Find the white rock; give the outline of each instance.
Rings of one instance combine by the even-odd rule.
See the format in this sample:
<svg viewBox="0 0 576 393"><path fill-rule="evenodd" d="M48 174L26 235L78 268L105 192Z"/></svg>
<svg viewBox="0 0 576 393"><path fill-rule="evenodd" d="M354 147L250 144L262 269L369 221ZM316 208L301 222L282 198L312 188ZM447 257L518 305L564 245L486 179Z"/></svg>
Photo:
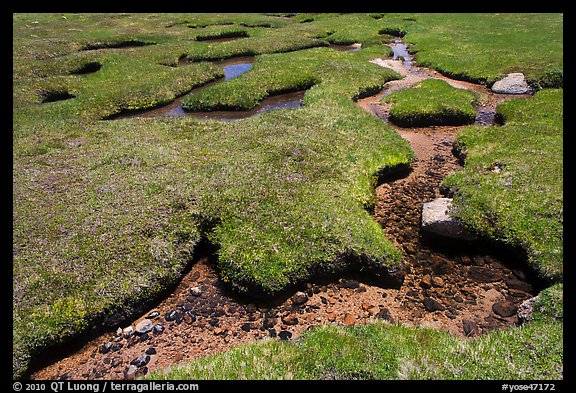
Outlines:
<svg viewBox="0 0 576 393"><path fill-rule="evenodd" d="M521 73L510 73L500 80L494 83L491 89L494 93L513 94L525 94L530 92L530 88L523 74Z"/></svg>
<svg viewBox="0 0 576 393"><path fill-rule="evenodd" d="M154 326L153 322L149 319L145 319L136 324L135 331L139 334L143 334L148 332L152 330Z"/></svg>
<svg viewBox="0 0 576 393"><path fill-rule="evenodd" d="M134 328L131 326L129 326L123 329L123 334L126 339L130 338L134 333Z"/></svg>
<svg viewBox="0 0 576 393"><path fill-rule="evenodd" d="M426 232L445 237L457 239L470 240L474 239L474 236L461 225L449 212L452 202L452 198L438 198L430 202L423 204L421 229Z"/></svg>

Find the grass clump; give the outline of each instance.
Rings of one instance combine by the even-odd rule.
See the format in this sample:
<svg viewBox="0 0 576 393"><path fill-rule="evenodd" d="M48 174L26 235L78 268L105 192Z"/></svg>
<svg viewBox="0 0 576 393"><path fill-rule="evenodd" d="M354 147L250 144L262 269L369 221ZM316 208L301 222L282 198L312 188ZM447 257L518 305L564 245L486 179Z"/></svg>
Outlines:
<svg viewBox="0 0 576 393"><path fill-rule="evenodd" d="M454 214L474 230L500 242L526 250L530 265L544 278L556 281L562 279L563 253L563 90L546 89L536 93L532 98L511 100L498 106L496 115L505 123L501 126L481 127L468 127L458 134L456 141L465 158L465 165L463 169L447 177L442 183L454 191Z"/></svg>
<svg viewBox="0 0 576 393"><path fill-rule="evenodd" d="M452 87L445 81L434 79L426 79L413 88L393 92L382 100L393 103L390 112L390 121L402 127L417 127L437 125L461 125L474 123L476 116L474 105L476 101L476 95L469 91Z"/></svg>

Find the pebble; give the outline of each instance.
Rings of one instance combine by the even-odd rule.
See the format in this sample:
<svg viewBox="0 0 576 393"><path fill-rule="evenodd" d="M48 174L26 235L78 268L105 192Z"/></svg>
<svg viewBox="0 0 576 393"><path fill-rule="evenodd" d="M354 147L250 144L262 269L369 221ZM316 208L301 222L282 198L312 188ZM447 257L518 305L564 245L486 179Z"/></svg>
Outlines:
<svg viewBox="0 0 576 393"><path fill-rule="evenodd" d="M299 321L298 322L298 318L295 315L291 314L289 314L283 317L282 318L282 322L286 324L287 325L297 325Z"/></svg>
<svg viewBox="0 0 576 393"><path fill-rule="evenodd" d="M143 334L149 332L153 329L154 325L152 321L149 319L144 319L137 324L135 328L136 333L141 334Z"/></svg>
<svg viewBox="0 0 576 393"><path fill-rule="evenodd" d="M285 341L290 339L292 337L292 333L286 330L283 330L279 332L278 335L280 338L280 339Z"/></svg>
<svg viewBox="0 0 576 393"><path fill-rule="evenodd" d="M474 337L478 335L479 333L479 329L477 324L469 320L463 319L465 320L462 320L463 329L466 336L470 337Z"/></svg>
<svg viewBox="0 0 576 393"><path fill-rule="evenodd" d="M360 285L360 283L358 281L350 279L342 279L341 278L340 283L343 288L354 289L358 288Z"/></svg>
<svg viewBox="0 0 576 393"><path fill-rule="evenodd" d="M129 339L134 333L134 328L131 326L129 326L123 329L123 335L125 339Z"/></svg>
<svg viewBox="0 0 576 393"><path fill-rule="evenodd" d="M437 301L436 300L429 297L425 297L422 302L423 302L425 309L430 312L437 311L444 311L446 308L443 306Z"/></svg>
<svg viewBox="0 0 576 393"><path fill-rule="evenodd" d="M144 355L141 355L130 362L130 365L133 365L139 368L145 366L150 360L150 356L146 354L142 354Z"/></svg>
<svg viewBox="0 0 576 393"><path fill-rule="evenodd" d="M202 295L202 291L200 287L196 286L189 288L189 290L190 294L196 297L200 297Z"/></svg>
<svg viewBox="0 0 576 393"><path fill-rule="evenodd" d="M517 312L517 308L515 304L509 301L505 300L505 301L494 303L492 307L493 312L505 318L513 316Z"/></svg>
<svg viewBox="0 0 576 393"><path fill-rule="evenodd" d="M354 325L356 322L356 318L353 314L349 313L346 313L343 320L344 324L349 325Z"/></svg>
<svg viewBox="0 0 576 393"><path fill-rule="evenodd" d="M296 306L298 306L304 304L308 301L308 297L307 294L301 291L297 291L292 298L292 303Z"/></svg>

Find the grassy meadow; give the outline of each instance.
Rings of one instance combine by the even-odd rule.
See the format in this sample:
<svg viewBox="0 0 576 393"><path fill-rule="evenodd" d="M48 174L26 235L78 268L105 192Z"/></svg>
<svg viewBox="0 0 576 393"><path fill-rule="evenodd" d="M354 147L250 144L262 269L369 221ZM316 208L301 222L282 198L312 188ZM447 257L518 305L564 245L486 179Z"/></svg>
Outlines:
<svg viewBox="0 0 576 393"><path fill-rule="evenodd" d="M403 258L370 215L379 172L414 160L410 145L390 127L358 107L353 100L377 92L385 83L401 76L366 60L390 56L390 36L400 34L417 50L417 60L451 75L489 81L512 70L525 72L535 86L562 87L562 17L555 14L483 16L475 19L460 13L441 18L433 14L13 14L13 378L25 376L31 361L52 347L94 329L119 314L129 315L141 303L157 297L179 280L202 238L217 246L220 277L237 291L270 297L318 274L370 268L377 272L394 272ZM562 223L558 224L558 208L562 208L561 169L561 90L545 90L525 103L511 103L498 109L513 138L522 138L523 130L538 129L528 150L542 149L541 159L520 165L520 160L502 161L512 173L514 193L503 196L498 205L484 203L482 194L466 184L484 173L478 169L495 158L488 155L499 137L491 128L467 128L459 142L466 149L467 166L448 183L457 194L456 204L463 219L479 231L528 249L531 263L554 281L562 280ZM394 337L428 335L445 344L446 354L464 356L478 344L463 344L441 332L375 324L350 330L330 327L310 333L305 352L274 342L255 344L254 351L283 350L304 362L326 339L352 345L338 350L351 354L350 363L312 372L311 363L292 375L307 378L356 375L367 378L446 377L450 369L409 373L409 362L399 374L394 372L406 357L382 350L384 344L371 343L369 352L359 354L357 345L371 335L393 342ZM202 121L190 117L105 120L117 114L160 106L224 75L222 69L210 61L238 56L257 56L251 71L233 80L214 85L183 99L187 109L249 109L271 94L306 89L303 108L272 111L234 122ZM545 348L555 355L543 361L534 353L538 368L523 367L517 376L558 377L562 316L544 319L482 340L548 340ZM492 36L490 57L482 33L484 19L499 21L499 36ZM510 212L520 193L531 203L534 214L528 217ZM488 230L483 220L493 215L514 234ZM378 356L373 370L355 370L364 356ZM482 190L505 193L507 182L497 181L483 185ZM339 52L331 45L362 43L362 51ZM444 41L454 26L464 26L458 40ZM503 59L471 70L484 57ZM485 357L501 363L501 352L485 352ZM448 54L456 43L466 42L454 55ZM540 51L541 38L554 53ZM226 42L212 42L212 38L237 38ZM548 147L559 154L545 158ZM518 56L498 56L500 49ZM483 376L498 376L497 367ZM249 377L263 378L256 368ZM539 176L526 176L536 167ZM353 337L341 342L332 336ZM551 302L558 304L560 288ZM535 213L539 224L530 226ZM407 345L420 342L412 336ZM222 356L236 357L239 350Z"/></svg>

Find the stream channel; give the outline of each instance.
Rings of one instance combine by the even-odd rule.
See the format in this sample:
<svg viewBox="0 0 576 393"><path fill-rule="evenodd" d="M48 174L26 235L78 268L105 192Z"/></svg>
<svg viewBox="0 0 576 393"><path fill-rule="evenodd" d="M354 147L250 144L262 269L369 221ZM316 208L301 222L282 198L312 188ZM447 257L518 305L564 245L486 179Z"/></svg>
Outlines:
<svg viewBox="0 0 576 393"><path fill-rule="evenodd" d="M401 128L390 124L412 145L416 158L407 172L376 187L377 202L373 215L393 243L404 252L405 275L401 287L393 288L383 286L370 277L355 274L305 283L298 291L266 303L239 297L231 292L215 273L215 254L208 246L201 249L180 283L165 298L105 331L96 331L61 350L54 350L34 367L31 379L132 379L149 371L226 350L240 343L265 338L293 340L310 327L329 323L352 325L379 319L406 325L423 325L445 330L459 336L473 337L518 324L517 309L522 302L536 295L542 286L515 253L482 243L464 244L426 238L420 231L422 204L442 196L439 186L445 176L461 167L452 150L453 141L461 126L436 126L421 128ZM378 94L356 101L360 107L387 122L389 106L379 103L380 99L395 90L410 87L427 78L443 79L455 87L471 90L479 94L477 125L493 125L496 105L505 100L523 96L495 94L484 86L447 78L435 71L415 66L405 44L398 39L393 46L393 59L376 59L371 62L396 70L405 78L387 83ZM250 68L248 59L236 59L222 64L229 79ZM177 100L168 106L130 116L182 116ZM224 120L231 120L235 115L229 114Z"/></svg>

